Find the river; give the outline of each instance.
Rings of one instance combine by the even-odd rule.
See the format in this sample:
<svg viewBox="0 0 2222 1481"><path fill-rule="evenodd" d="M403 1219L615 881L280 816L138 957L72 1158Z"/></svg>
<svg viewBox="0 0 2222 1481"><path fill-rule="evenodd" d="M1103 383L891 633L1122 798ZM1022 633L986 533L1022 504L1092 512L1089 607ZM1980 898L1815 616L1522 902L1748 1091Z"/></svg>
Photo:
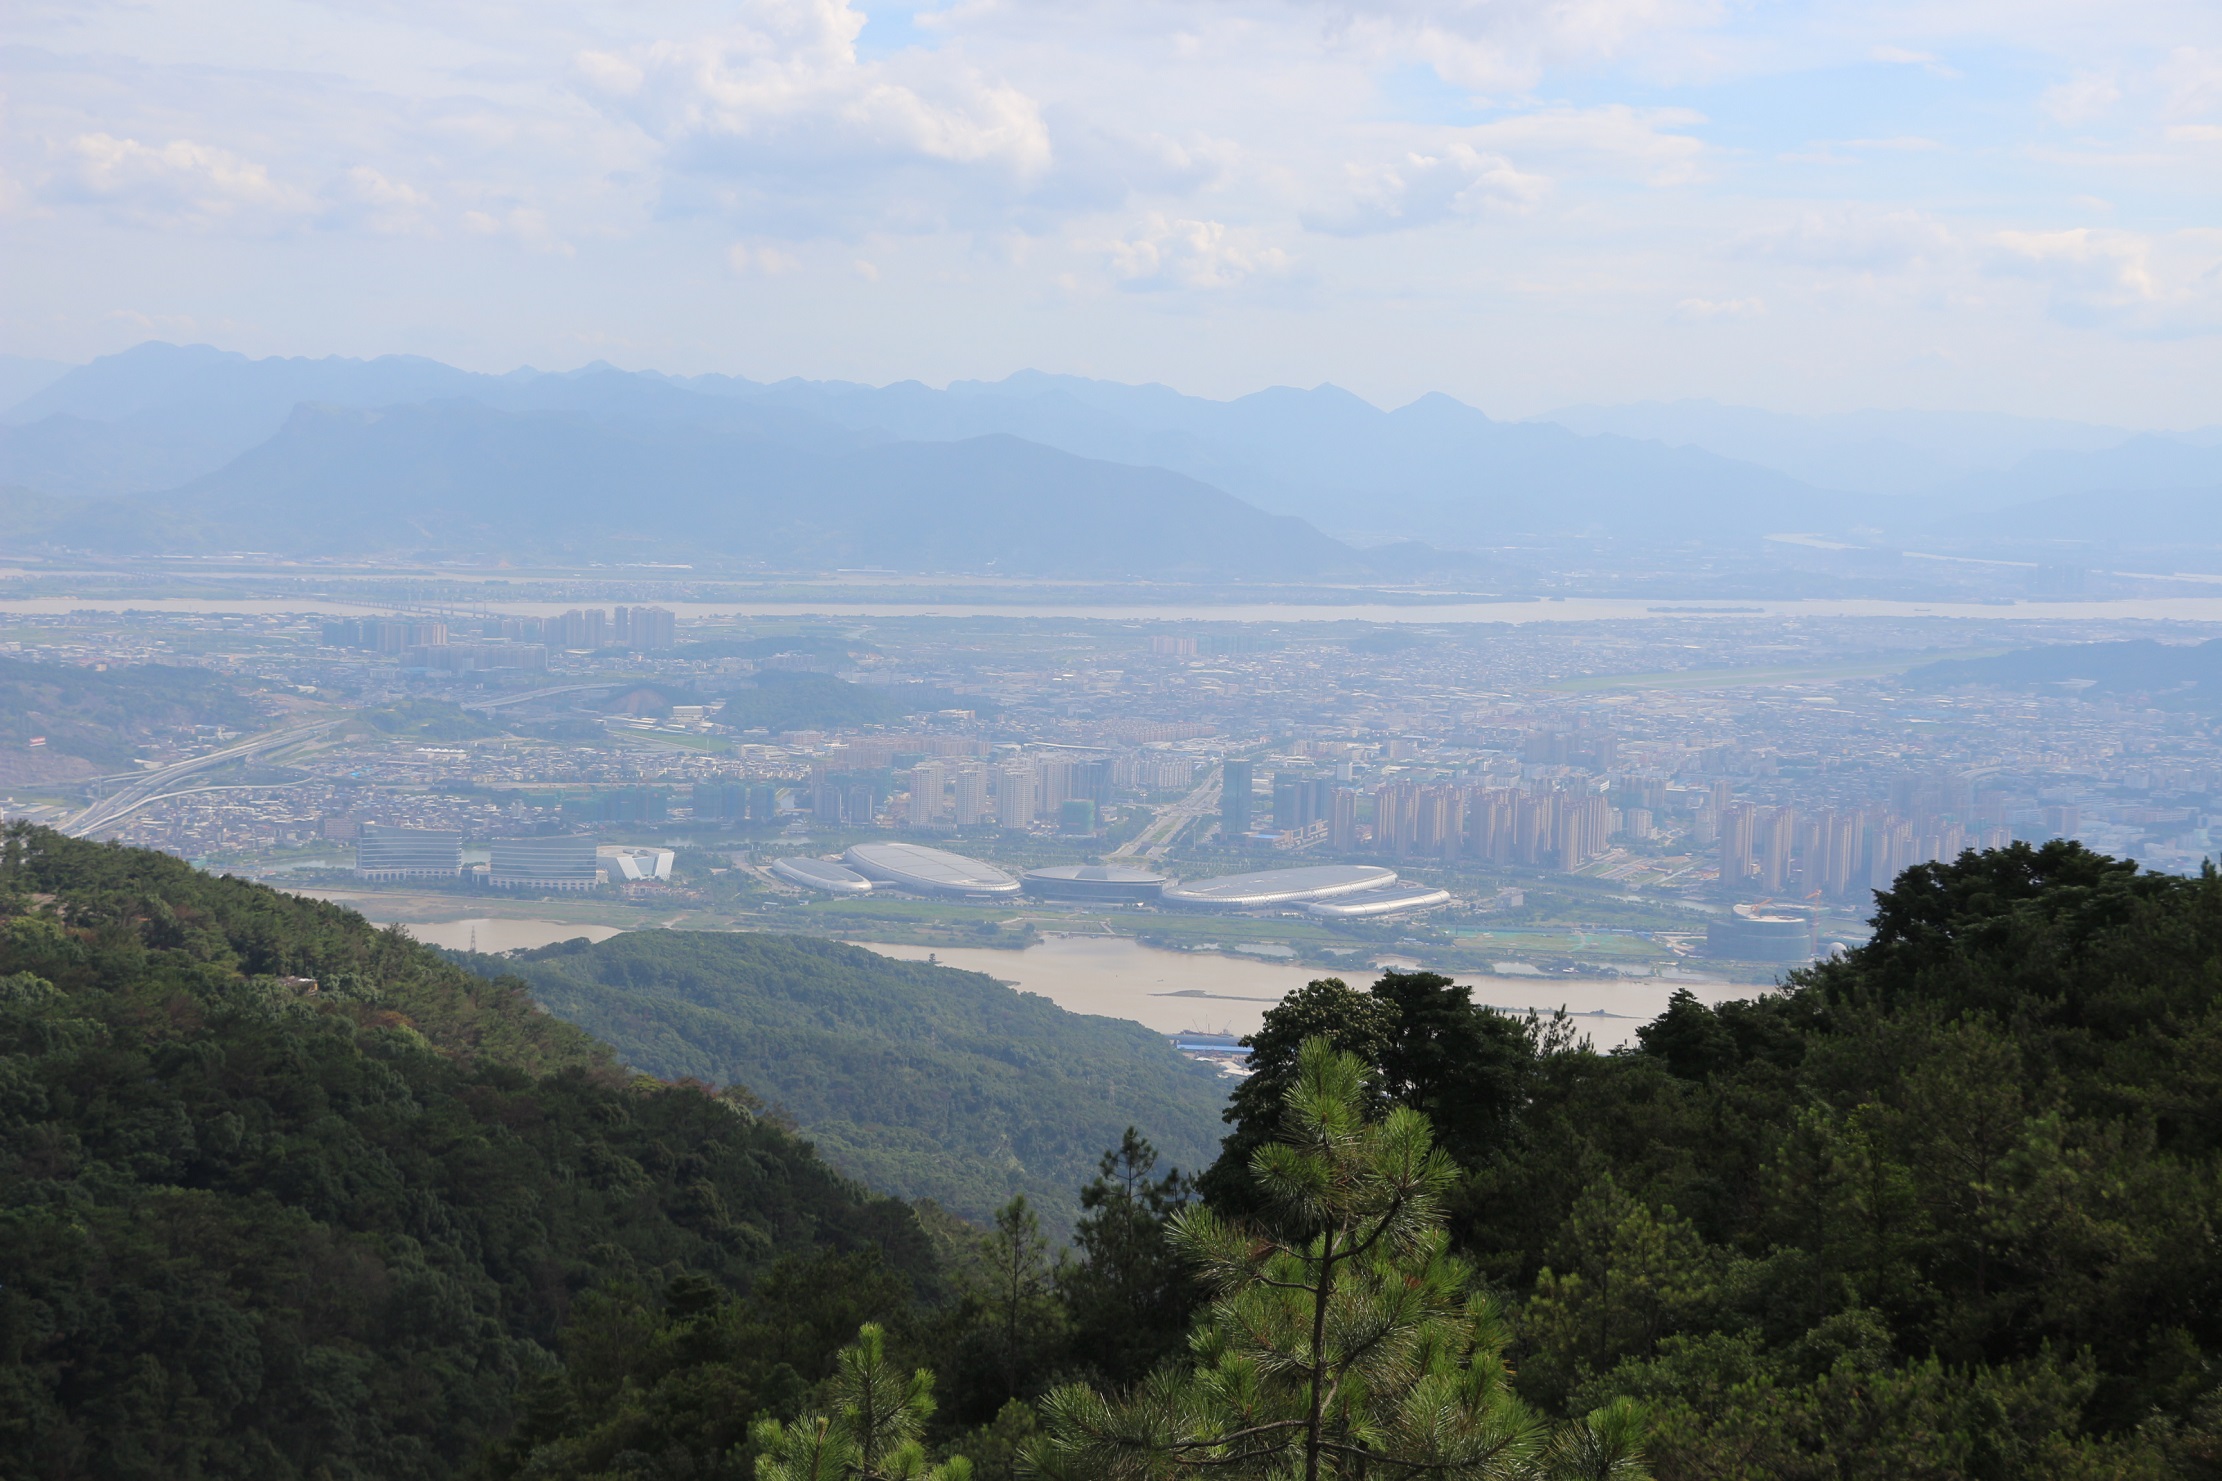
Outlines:
<svg viewBox="0 0 2222 1481"><path fill-rule="evenodd" d="M1234 955L1163 950L1122 936L1052 935L1023 950L857 943L891 958L937 962L986 974L1047 998L1071 1012L1128 1019L1169 1035L1186 1031L1247 1034L1259 1027L1265 1011L1287 993L1327 970ZM1662 1011L1672 990L1683 985L1707 1003L1754 995L1756 988L1701 979L1582 979L1485 975L1465 978L1478 1002L1516 1011L1568 1009L1577 1028L1603 1050L1632 1042L1635 1029ZM492 951L527 949L583 936L599 942L619 933L615 928L549 920L476 918L402 924L417 939L447 948Z"/></svg>
<svg viewBox="0 0 2222 1481"><path fill-rule="evenodd" d="M1212 622L1440 624L1750 619L1755 618L1947 618L1992 621L2132 620L2222 622L2222 595L2107 601L1931 602L1855 599L1755 600L1566 598L1424 603L1103 603L1018 601L859 601L835 597L800 601L662 602L664 606L689 621L743 618L848 617L896 619L913 617ZM0 614L49 615L134 612L263 615L386 615L391 609L321 595L280 599L0 597ZM573 602L472 602L473 609L522 616L555 616Z"/></svg>

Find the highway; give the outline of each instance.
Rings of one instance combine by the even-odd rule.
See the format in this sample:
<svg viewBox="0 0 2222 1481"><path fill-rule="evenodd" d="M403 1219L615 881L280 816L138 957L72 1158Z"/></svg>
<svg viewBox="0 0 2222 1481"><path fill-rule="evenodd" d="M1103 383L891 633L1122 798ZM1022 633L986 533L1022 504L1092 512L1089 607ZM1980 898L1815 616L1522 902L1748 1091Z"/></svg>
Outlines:
<svg viewBox="0 0 2222 1481"><path fill-rule="evenodd" d="M267 733L191 759L142 773L107 795L96 800L58 825L58 830L68 836L84 837L114 822L140 806L165 794L174 782L212 768L289 746L329 731L343 722L333 719Z"/></svg>
<svg viewBox="0 0 2222 1481"><path fill-rule="evenodd" d="M466 702L458 707L468 710L490 710L542 698L571 693L585 692L629 687L638 681L627 679L605 682L572 684L545 688L522 693Z"/></svg>
<svg viewBox="0 0 2222 1481"><path fill-rule="evenodd" d="M1183 828L1197 818L1218 811L1221 786L1216 768L1204 781L1183 799L1162 809L1144 830L1112 852L1111 858L1146 857L1152 859L1163 858Z"/></svg>

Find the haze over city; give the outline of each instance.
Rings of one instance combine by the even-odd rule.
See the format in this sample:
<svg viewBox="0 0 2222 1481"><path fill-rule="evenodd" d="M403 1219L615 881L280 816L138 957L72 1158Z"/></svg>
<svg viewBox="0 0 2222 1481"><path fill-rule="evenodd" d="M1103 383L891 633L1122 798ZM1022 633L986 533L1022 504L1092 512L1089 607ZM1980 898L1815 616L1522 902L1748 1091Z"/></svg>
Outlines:
<svg viewBox="0 0 2222 1481"><path fill-rule="evenodd" d="M2222 7L2183 0L1732 4L1724 0L649 0L17 0L0 36L0 1474L57 1481L2215 1481L2222 1427Z"/></svg>

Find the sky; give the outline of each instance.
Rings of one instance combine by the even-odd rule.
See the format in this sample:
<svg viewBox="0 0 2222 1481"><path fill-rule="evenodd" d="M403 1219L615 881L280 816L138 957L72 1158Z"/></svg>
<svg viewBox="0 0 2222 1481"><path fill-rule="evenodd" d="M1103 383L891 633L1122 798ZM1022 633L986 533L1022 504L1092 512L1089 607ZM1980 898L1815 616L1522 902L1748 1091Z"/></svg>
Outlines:
<svg viewBox="0 0 2222 1481"><path fill-rule="evenodd" d="M2222 422L2222 7L2211 0L1924 0L1918 3L1716 3L1712 0L974 0L918 5L889 0L359 0L11 0L0 16L0 352L78 361L153 337L275 355L418 353L481 370L582 365L938 384L1031 368L1168 384L1205 396L1331 381L1386 406L1439 390L1506 417L1577 403L1704 397L1797 412L1892 407L2009 411L2158 427Z"/></svg>

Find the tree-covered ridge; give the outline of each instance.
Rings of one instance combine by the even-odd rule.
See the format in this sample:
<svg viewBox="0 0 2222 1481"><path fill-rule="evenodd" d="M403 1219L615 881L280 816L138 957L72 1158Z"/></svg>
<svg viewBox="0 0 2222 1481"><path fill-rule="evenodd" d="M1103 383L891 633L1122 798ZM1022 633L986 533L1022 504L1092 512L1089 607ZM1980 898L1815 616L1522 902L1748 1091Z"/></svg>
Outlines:
<svg viewBox="0 0 2222 1481"><path fill-rule="evenodd" d="M1793 976L1784 991L1711 1009L1682 993L1628 1053L1598 1056L1545 1026L1495 1025L1446 981L1398 973L1368 994L1323 982L1276 1012L1261 1040L1262 1078L1292 1074L1297 1020L1372 1058L1385 1102L1430 1107L1466 1174L1449 1200L1459 1244L1514 1297L1520 1386L1530 1400L1564 1413L1631 1396L1655 1408L1652 1460L1661 1478L2212 1476L2222 1458L2222 1251L2222 879L2165 877L2059 843L2011 848L1912 869L1879 898L1872 944ZM1412 1023L1464 1021L1463 1050L1399 1077ZM1204 1182L1232 1205L1256 1195L1225 1161ZM1254 1134L1242 1104L1230 1153Z"/></svg>
<svg viewBox="0 0 2222 1481"><path fill-rule="evenodd" d="M235 730L252 730L264 723L261 706L219 675L200 669L154 664L102 668L0 657L0 746L20 749L39 736L46 752L78 758L101 770L128 771L136 749L161 729L195 725L216 725Z"/></svg>
<svg viewBox="0 0 2222 1481"><path fill-rule="evenodd" d="M176 860L15 827L0 858L0 1465L9 1477L325 1477L385 1481L461 1474L509 1427L519 1381L552 1365L559 1333L580 1294L685 1270L719 1288L744 1289L779 1262L850 1249L916 1296L937 1279L926 1237L908 1208L864 1193L735 1096L632 1078L584 1034L535 1010L521 984L477 980L425 949L337 908L194 872Z"/></svg>
<svg viewBox="0 0 2222 1481"><path fill-rule="evenodd" d="M827 1158L869 1186L905 1197L928 1197L976 1221L1022 1193L1059 1225L1070 1222L1077 1192L1128 1125L1141 1124L1170 1162L1193 1168L1214 1155L1225 1081L1173 1052L1162 1036L1126 1021L1072 1014L978 973L888 958L837 942L755 933L653 931L624 934L599 944L567 943L484 963L522 976L544 1006L615 1046L628 1062L657 1075L744 1083L796 1123Z"/></svg>

